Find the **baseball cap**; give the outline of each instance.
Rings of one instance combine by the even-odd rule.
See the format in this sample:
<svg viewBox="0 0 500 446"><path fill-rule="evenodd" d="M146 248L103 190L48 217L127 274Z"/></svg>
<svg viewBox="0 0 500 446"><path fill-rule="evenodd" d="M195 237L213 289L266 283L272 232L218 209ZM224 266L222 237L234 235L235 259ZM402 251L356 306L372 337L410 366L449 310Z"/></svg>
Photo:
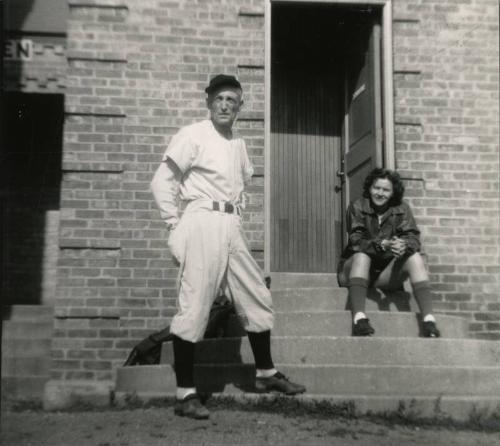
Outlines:
<svg viewBox="0 0 500 446"><path fill-rule="evenodd" d="M229 86L237 88L242 89L240 82L235 77L231 75L219 74L214 77L210 80L209 84L204 91L209 94L218 88L222 86Z"/></svg>

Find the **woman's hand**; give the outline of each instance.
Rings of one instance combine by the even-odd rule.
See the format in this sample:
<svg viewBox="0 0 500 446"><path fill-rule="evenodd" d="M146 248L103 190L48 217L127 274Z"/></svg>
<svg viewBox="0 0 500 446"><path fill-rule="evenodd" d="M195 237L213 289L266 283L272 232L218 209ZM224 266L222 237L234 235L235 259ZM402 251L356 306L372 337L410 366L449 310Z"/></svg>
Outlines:
<svg viewBox="0 0 500 446"><path fill-rule="evenodd" d="M387 239L383 239L379 244L380 248L384 251L390 250L391 244L392 243L391 240Z"/></svg>
<svg viewBox="0 0 500 446"><path fill-rule="evenodd" d="M389 242L390 242L389 247L390 251L396 256L394 257L400 257L405 254L405 253L407 249L407 243L406 241L402 239L397 237L393 237Z"/></svg>

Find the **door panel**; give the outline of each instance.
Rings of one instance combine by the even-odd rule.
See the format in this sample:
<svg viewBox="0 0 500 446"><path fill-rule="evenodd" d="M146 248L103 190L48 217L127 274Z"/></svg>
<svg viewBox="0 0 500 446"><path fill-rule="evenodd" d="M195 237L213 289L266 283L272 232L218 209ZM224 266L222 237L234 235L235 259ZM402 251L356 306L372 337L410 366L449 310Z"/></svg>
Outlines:
<svg viewBox="0 0 500 446"><path fill-rule="evenodd" d="M335 186L336 159L340 150L338 99L338 79L330 74L313 74L293 69L277 69L273 72L272 95L271 148L271 270L297 272L334 272L336 262L336 246L335 239L339 224L338 211L334 210L338 203Z"/></svg>
<svg viewBox="0 0 500 446"><path fill-rule="evenodd" d="M382 155L381 101L380 60L380 26L376 24L367 29L366 43L360 42L361 46L358 53L354 53L347 63L346 76L346 133L344 165L345 179L345 203L349 203L362 196L362 190L364 179L373 168L381 165Z"/></svg>

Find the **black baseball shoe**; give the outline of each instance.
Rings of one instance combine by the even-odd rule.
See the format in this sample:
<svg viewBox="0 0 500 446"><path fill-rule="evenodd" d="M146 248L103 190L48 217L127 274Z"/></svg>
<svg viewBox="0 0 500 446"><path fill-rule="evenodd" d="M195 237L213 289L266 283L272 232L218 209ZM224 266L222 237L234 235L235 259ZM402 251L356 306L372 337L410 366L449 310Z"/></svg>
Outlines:
<svg viewBox="0 0 500 446"><path fill-rule="evenodd" d="M209 412L207 408L201 404L199 394L194 393L185 397L184 399L175 401L174 410L175 415L182 416L195 419L209 419Z"/></svg>
<svg viewBox="0 0 500 446"><path fill-rule="evenodd" d="M437 324L433 321L424 321L423 324L423 336L426 337L439 338L441 335L439 330L436 325Z"/></svg>
<svg viewBox="0 0 500 446"><path fill-rule="evenodd" d="M368 318L362 318L357 321L357 322L353 324L352 332L353 336L372 336L375 332L374 328L370 325L369 320Z"/></svg>
<svg viewBox="0 0 500 446"><path fill-rule="evenodd" d="M256 377L255 387L258 392L265 392L276 391L281 392L287 395L294 395L304 393L306 390L305 386L291 382L288 378L278 371L277 373L270 377Z"/></svg>

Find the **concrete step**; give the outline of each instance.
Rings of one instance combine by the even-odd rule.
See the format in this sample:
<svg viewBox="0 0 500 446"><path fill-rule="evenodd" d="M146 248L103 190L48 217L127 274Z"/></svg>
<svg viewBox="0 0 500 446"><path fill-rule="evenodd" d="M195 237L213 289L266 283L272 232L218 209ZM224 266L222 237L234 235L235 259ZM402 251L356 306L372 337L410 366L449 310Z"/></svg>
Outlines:
<svg viewBox="0 0 500 446"><path fill-rule="evenodd" d="M317 337L273 337L271 341L273 358L276 363L334 365L360 365L385 366L389 365L426 366L495 366L500 367L500 343L489 341L469 339L382 338L334 337L321 336ZM224 338L204 340L196 344L195 359L197 364L213 364L236 363L253 364L254 358L247 337L243 338ZM161 360L161 364L174 364L172 342L163 343Z"/></svg>
<svg viewBox="0 0 500 446"><path fill-rule="evenodd" d="M2 355L8 357L14 357L18 358L29 357L42 357L50 355L51 339L2 339Z"/></svg>
<svg viewBox="0 0 500 446"><path fill-rule="evenodd" d="M322 365L318 364L298 365L277 363L276 367L294 381L305 385L309 395L354 396L391 396L398 397L399 395L424 396L437 398L446 396L483 397L497 396L500 404L500 367L475 367L395 365L382 366L364 365ZM195 379L198 389L202 392L231 394L235 392L252 392L254 385L255 367L249 364L204 364L195 366ZM172 366L167 365L124 367L117 369L116 391L129 393L154 392L161 394L173 394L175 390L175 378Z"/></svg>
<svg viewBox="0 0 500 446"><path fill-rule="evenodd" d="M290 288L272 289L273 306L276 311L286 312L287 311L332 311L345 310L349 309L348 294L347 288L333 287L298 287ZM366 301L366 311L394 311L419 312L418 306L412 295L408 291L383 292L374 289L370 289ZM176 298L164 299L163 315L168 317L173 316L176 312Z"/></svg>
<svg viewBox="0 0 500 446"><path fill-rule="evenodd" d="M286 375L305 385L311 394L322 394L327 393L357 395L390 395L409 394L423 396L442 396L446 395L479 396L487 396L498 395L500 400L500 367L417 366L411 365L387 366L315 365L298 366L294 365L277 365L278 368Z"/></svg>
<svg viewBox="0 0 500 446"><path fill-rule="evenodd" d="M36 399L40 399L43 397L45 385L51 376L47 375L45 376L9 376L1 378L2 390L2 399L27 399L31 400Z"/></svg>
<svg viewBox="0 0 500 446"><path fill-rule="evenodd" d="M335 286L319 286L301 287L271 289L274 309L278 311L332 311L349 309L348 296L348 289ZM373 289L369 289L366 301L366 311L401 311L418 312L419 310L416 302L412 295L408 291L383 292ZM169 298L163 300L163 316L168 317L173 316L176 312L176 298Z"/></svg>
<svg viewBox="0 0 500 446"><path fill-rule="evenodd" d="M54 313L54 309L52 306L42 305L13 305L9 306L5 305L6 306L2 306L2 320L18 320L22 319L35 320L52 320Z"/></svg>
<svg viewBox="0 0 500 446"><path fill-rule="evenodd" d="M2 355L1 368L2 377L23 375L36 376L48 375L50 371L50 359L49 355L42 357L10 357Z"/></svg>
<svg viewBox="0 0 500 446"><path fill-rule="evenodd" d="M347 288L332 287L312 287L310 288L302 288L282 289L272 290L273 306L275 310L283 312L290 311L334 311L345 310L349 308L348 301L348 292ZM417 312L418 308L414 299L409 293L404 291L384 294L370 289L366 301L366 307L367 311L406 311ZM177 310L175 298L168 298L163 301L162 315L165 317L173 316Z"/></svg>
<svg viewBox="0 0 500 446"><path fill-rule="evenodd" d="M2 322L2 339L51 339L53 332L53 323L52 319L44 321L31 321L27 319L21 319L19 320L7 320Z"/></svg>
<svg viewBox="0 0 500 446"><path fill-rule="evenodd" d="M350 311L303 312L275 312L275 325L272 332L274 336L350 336L352 331L352 321ZM403 338L412 337L417 337L421 335L421 326L419 316L414 313L406 312L366 312L375 330L375 337L399 337ZM465 338L468 334L468 327L467 322L464 318L445 315L437 315L438 325L444 338ZM232 317L228 324L227 337L246 335L236 317Z"/></svg>
<svg viewBox="0 0 500 446"><path fill-rule="evenodd" d="M287 273L274 272L270 273L271 279L271 290L296 288L321 287L338 287L337 279L337 275L332 273Z"/></svg>
<svg viewBox="0 0 500 446"><path fill-rule="evenodd" d="M432 415L470 416L480 410L490 413L498 410L500 402L500 346L492 342L467 339L468 325L464 318L437 314L438 324L444 336L440 339L420 339L420 323L414 300L407 293L385 296L371 291L367 303L367 314L376 330L373 338L351 338L351 316L347 304L347 290L339 288L334 274L314 274L272 273L271 289L276 313L276 320L272 341L273 358L278 369L295 381L305 384L308 389L307 395L298 398L352 404L358 413L415 410ZM255 398L263 396L253 393L255 370L249 343L236 317L230 317L227 334L243 338L206 340L198 344L196 354L195 377L199 390L220 395ZM176 385L173 369L172 344L166 343L162 351L162 364L157 366L124 367L117 369L115 392L118 398L132 394L147 398L174 394Z"/></svg>
<svg viewBox="0 0 500 446"><path fill-rule="evenodd" d="M273 300L273 304L276 311L327 311L344 310L349 309L348 296L348 288L314 287L309 288L304 288L282 289L272 291ZM374 289L370 289L366 301L366 311L403 311L418 312L418 307L415 300L409 292L402 291L383 293Z"/></svg>
<svg viewBox="0 0 500 446"><path fill-rule="evenodd" d="M2 398L25 399L42 399L44 392L44 386L50 378L50 351L53 332L53 320L54 310L53 306L35 305L11 305L13 306L2 306Z"/></svg>

